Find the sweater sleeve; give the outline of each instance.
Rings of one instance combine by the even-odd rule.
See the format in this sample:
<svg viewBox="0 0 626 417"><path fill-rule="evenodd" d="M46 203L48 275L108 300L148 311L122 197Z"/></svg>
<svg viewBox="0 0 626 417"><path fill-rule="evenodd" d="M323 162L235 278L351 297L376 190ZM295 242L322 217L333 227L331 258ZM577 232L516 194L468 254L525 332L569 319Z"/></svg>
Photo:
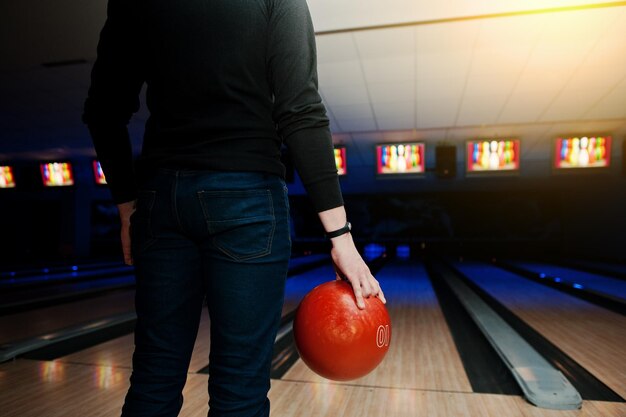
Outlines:
<svg viewBox="0 0 626 417"><path fill-rule="evenodd" d="M127 127L130 118L139 108L139 93L144 81L142 74L138 34L138 25L135 1L129 0L109 0L107 11L107 19L101 32L97 50L97 58L92 69L90 87L84 108L83 121L87 124L98 156L115 202L120 203L130 201L136 198L136 189L133 162L132 148Z"/></svg>
<svg viewBox="0 0 626 417"><path fill-rule="evenodd" d="M314 31L306 0L275 0L270 2L269 32L267 49L269 77L274 96L274 106L273 117L278 129L278 134L290 149L294 164L315 207L318 212L341 206L343 202L334 159L332 140L325 109L318 91L316 50Z"/></svg>

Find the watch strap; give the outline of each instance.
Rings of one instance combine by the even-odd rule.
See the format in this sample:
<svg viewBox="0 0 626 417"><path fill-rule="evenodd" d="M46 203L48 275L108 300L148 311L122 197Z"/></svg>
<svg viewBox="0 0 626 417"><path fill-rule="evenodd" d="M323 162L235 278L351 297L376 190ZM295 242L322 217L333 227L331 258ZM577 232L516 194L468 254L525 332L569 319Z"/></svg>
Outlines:
<svg viewBox="0 0 626 417"><path fill-rule="evenodd" d="M341 228L334 231L328 232L325 234L326 238L330 239L349 233L351 230L351 224L350 222L346 222L346 224Z"/></svg>

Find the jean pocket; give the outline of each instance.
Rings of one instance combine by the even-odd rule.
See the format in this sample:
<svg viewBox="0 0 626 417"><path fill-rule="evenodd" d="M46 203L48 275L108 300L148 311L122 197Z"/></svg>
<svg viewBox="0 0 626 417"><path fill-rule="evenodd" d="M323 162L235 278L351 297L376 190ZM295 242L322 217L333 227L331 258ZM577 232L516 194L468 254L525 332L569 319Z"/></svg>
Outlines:
<svg viewBox="0 0 626 417"><path fill-rule="evenodd" d="M157 240L153 230L152 223L152 213L156 197L156 191L139 191L136 204L136 210L132 215L130 220L131 228L131 243L133 256L137 255L150 246Z"/></svg>
<svg viewBox="0 0 626 417"><path fill-rule="evenodd" d="M271 190L234 190L230 191L199 191L198 195L209 232L212 236L215 247L234 260L241 261L265 256L271 253L272 243L275 227L275 218Z"/></svg>

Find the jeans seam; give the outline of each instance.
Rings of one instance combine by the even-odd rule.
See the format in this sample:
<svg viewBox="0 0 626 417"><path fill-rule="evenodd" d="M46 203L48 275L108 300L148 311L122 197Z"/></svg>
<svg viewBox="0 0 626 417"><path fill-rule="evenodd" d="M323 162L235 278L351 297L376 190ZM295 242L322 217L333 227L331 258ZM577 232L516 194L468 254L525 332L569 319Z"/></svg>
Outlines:
<svg viewBox="0 0 626 417"><path fill-rule="evenodd" d="M148 195L148 203L146 206L145 220L146 224L146 233L145 240L141 246L136 249L143 251L148 248L157 241L157 239L152 226L152 213L154 206L156 202L156 191L150 190L143 190L138 192L139 198L142 193L145 199ZM132 221L131 223L131 231L132 229Z"/></svg>
<svg viewBox="0 0 626 417"><path fill-rule="evenodd" d="M172 189L172 204L173 216L180 231L184 230L180 221L179 216L177 205L177 192L179 176L179 171L176 171L175 174L174 183Z"/></svg>
<svg viewBox="0 0 626 417"><path fill-rule="evenodd" d="M197 191L197 194L203 214L204 215L205 223L207 227L208 233L212 235L214 233L211 227L210 222L211 224L209 217L210 217L202 196L207 193L205 192L207 191Z"/></svg>

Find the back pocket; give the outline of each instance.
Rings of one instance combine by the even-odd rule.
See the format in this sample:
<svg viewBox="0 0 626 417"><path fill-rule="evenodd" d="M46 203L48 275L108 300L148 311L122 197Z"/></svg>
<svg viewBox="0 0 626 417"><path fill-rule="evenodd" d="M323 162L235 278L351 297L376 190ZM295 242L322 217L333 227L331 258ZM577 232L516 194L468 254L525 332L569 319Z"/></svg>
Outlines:
<svg viewBox="0 0 626 417"><path fill-rule="evenodd" d="M238 190L236 191L199 191L198 195L203 211L209 232L213 237L213 241L216 247L232 259L241 261L260 257L268 255L271 251L275 225L275 220L271 190Z"/></svg>

